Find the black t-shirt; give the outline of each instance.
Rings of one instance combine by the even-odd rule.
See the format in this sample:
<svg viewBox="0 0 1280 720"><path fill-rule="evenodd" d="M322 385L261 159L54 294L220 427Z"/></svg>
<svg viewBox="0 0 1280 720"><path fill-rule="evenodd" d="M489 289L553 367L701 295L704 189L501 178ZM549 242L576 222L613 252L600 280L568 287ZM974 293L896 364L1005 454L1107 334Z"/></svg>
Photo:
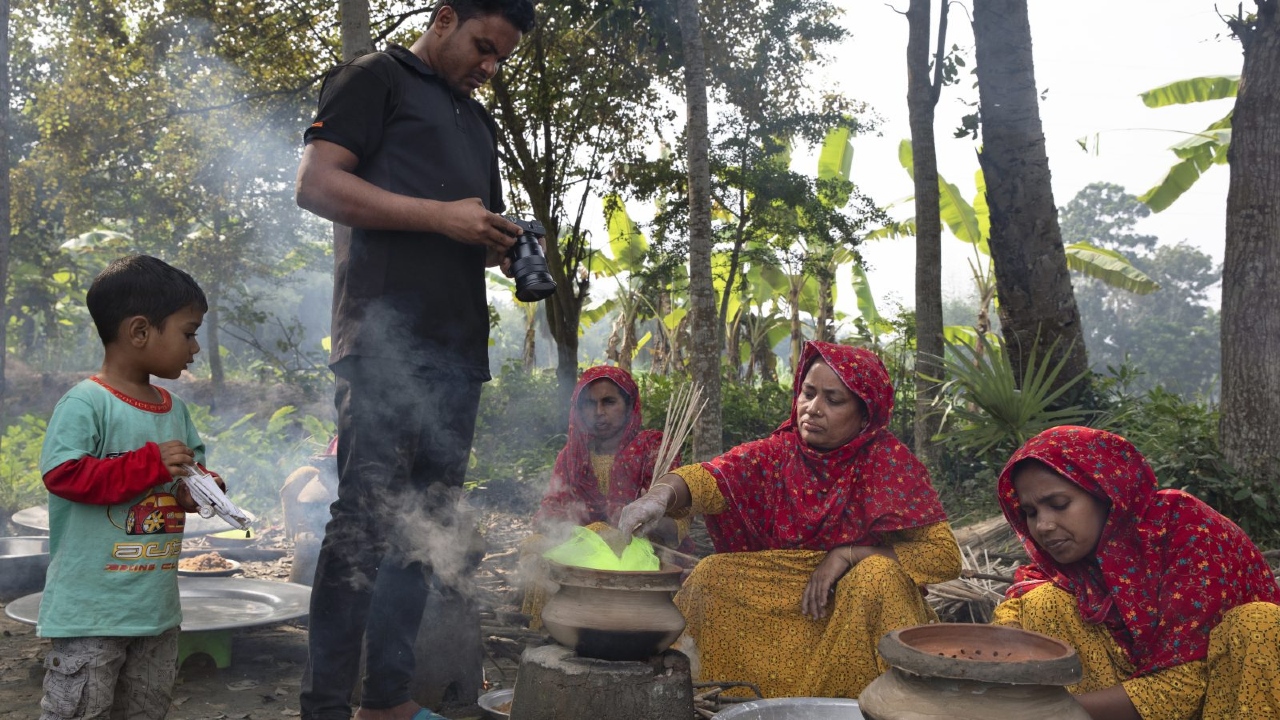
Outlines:
<svg viewBox="0 0 1280 720"><path fill-rule="evenodd" d="M335 222L335 260L331 364L347 357L371 357L396 361L424 373L454 375L476 380L488 380L488 315L484 276L484 247L460 243L440 234L347 228ZM400 195L444 201L479 198L491 212L504 210L498 166L495 123L479 102L456 95L423 61L403 47L391 45L386 52L369 54L334 68L325 79L315 122L305 132L304 141L323 140L341 145L360 158L355 174L375 185Z"/></svg>

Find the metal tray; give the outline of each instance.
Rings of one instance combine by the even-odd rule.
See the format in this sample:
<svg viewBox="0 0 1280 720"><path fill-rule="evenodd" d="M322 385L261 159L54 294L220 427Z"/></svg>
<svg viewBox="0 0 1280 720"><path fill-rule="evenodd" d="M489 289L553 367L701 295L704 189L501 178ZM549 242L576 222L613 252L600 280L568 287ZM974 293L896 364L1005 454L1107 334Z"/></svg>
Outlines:
<svg viewBox="0 0 1280 720"><path fill-rule="evenodd" d="M11 517L10 522L21 527L45 533L49 532L49 518L47 505L39 505L17 511ZM189 537L207 535L233 529L226 521L216 516L209 518L204 518L194 513L189 513L186 519L184 535ZM246 514L251 521L256 520L256 515L246 510Z"/></svg>
<svg viewBox="0 0 1280 720"><path fill-rule="evenodd" d="M308 614L311 589L304 585L258 579L235 578L179 577L180 596L183 615L182 631L196 632L239 629L279 623L304 617ZM42 592L16 599L5 607L5 614L16 621L34 625L37 619Z"/></svg>

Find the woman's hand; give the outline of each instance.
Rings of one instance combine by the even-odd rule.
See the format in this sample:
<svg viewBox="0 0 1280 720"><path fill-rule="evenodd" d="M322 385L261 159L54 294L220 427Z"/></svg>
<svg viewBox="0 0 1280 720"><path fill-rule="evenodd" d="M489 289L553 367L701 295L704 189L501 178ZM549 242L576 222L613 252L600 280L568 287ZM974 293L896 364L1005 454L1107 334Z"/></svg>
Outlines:
<svg viewBox="0 0 1280 720"><path fill-rule="evenodd" d="M618 520L618 528L624 532L633 535L646 535L654 531L661 520L665 517L667 510L673 499L674 489L668 485L662 485L663 490L653 487L646 494L622 508Z"/></svg>
<svg viewBox="0 0 1280 720"><path fill-rule="evenodd" d="M815 620L825 617L827 613L827 608L834 594L837 581L856 564L852 546L840 546L829 551L812 574L802 597L801 613Z"/></svg>

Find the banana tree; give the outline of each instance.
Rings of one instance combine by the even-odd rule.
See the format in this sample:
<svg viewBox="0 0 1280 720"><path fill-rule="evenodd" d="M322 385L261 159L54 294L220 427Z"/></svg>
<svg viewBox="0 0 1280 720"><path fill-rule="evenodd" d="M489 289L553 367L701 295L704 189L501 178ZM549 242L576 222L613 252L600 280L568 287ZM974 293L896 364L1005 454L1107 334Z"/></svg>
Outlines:
<svg viewBox="0 0 1280 720"><path fill-rule="evenodd" d="M966 201L957 186L947 181L939 173L940 216L954 237L971 246L974 255L969 261L981 302L977 326L980 334L988 331L990 307L996 301L994 279L989 247L990 217L986 201L985 178L980 168L975 174L976 194L972 203ZM1064 247L1069 269L1099 280L1109 286L1142 295L1159 290L1159 284L1140 271L1121 253L1097 247L1080 241ZM888 225L872 233L869 237L874 239L909 236L913 232L914 221L908 220ZM910 175L913 167L911 142L903 139L899 147L899 161Z"/></svg>
<svg viewBox="0 0 1280 720"><path fill-rule="evenodd" d="M638 335L637 324L648 317L657 318L658 341L654 350L656 371L669 370L668 362L678 341L679 330L688 310L684 307L673 308L669 287L660 287L647 262L650 252L650 243L631 218L621 197L613 193L605 198L604 210L609 236L608 255L596 251L590 259L587 268L598 278L615 278L618 282L618 289L614 296L585 311L582 318L584 327L599 321L613 312L617 314L607 345L607 356L629 372L637 353L655 337L653 332ZM687 280L685 265L678 264L671 266L678 283Z"/></svg>
<svg viewBox="0 0 1280 720"><path fill-rule="evenodd" d="M1163 179L1138 198L1154 212L1159 212L1167 208L1195 184L1202 175L1215 165L1227 165L1232 132L1233 109L1198 133L1185 133L1190 136L1168 148L1180 160L1170 167ZM1156 108L1234 98L1238 93L1240 79L1239 75L1222 75L1197 77L1177 81L1145 91L1139 95L1146 107ZM1076 140L1083 150L1097 154L1100 150L1100 134L1096 134Z"/></svg>

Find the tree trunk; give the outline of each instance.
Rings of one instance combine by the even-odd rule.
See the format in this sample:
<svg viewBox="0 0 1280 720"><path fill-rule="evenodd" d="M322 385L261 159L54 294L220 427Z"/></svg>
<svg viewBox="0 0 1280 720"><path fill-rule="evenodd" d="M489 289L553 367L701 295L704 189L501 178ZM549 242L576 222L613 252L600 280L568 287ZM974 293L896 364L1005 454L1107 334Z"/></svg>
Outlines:
<svg viewBox="0 0 1280 720"><path fill-rule="evenodd" d="M1227 203L1225 256L1222 277L1221 351L1222 355L1221 447L1229 463L1248 474L1260 474L1280 457L1280 363L1275 362L1280 350L1280 257L1280 0L1259 0L1252 23L1236 17L1229 23L1244 48L1244 63L1232 121L1232 137L1228 152L1230 175Z"/></svg>
<svg viewBox="0 0 1280 720"><path fill-rule="evenodd" d="M9 119L11 92L9 73L10 45L9 40L10 0L0 0L0 430L5 419L7 380L6 368L7 330L9 311L7 303L7 290L11 237L11 204L9 174L10 169L9 140L12 136Z"/></svg>
<svg viewBox="0 0 1280 720"><path fill-rule="evenodd" d="M973 14L983 147L979 160L985 175L987 200L990 210L990 247L996 280L1002 333L1019 383L1028 359L1039 343L1040 355L1056 341L1053 359L1068 358L1055 383L1059 385L1088 370L1083 334L1066 262L1054 201L1034 78L1031 38L1026 0L974 0ZM1079 393L1087 383L1080 383L1072 393Z"/></svg>
<svg viewBox="0 0 1280 720"><path fill-rule="evenodd" d="M672 345L669 339L672 334L667 328L664 320L671 311L671 298L669 292L661 291L658 296L654 340L650 345L650 354L651 358L650 371L659 375L668 375L670 371L670 358L672 350Z"/></svg>
<svg viewBox="0 0 1280 720"><path fill-rule="evenodd" d="M789 288L788 301L790 309L790 365L793 370L797 367L802 353L803 337L800 319L800 303L801 285L804 279L802 275L798 275L791 280Z"/></svg>
<svg viewBox="0 0 1280 720"><path fill-rule="evenodd" d="M701 385L706 407L692 433L694 461L707 460L719 454L722 448L720 361L722 345L711 267L712 248L708 110L707 105L707 73L701 35L698 0L678 0L678 16L685 61L684 75L688 116L686 132L689 196L689 260L691 319L691 372L693 381Z"/></svg>
<svg viewBox="0 0 1280 720"><path fill-rule="evenodd" d="M836 267L832 262L829 274L824 272L818 277L819 289L819 305L815 331L816 339L823 342L835 342L834 331L834 286Z"/></svg>
<svg viewBox="0 0 1280 720"><path fill-rule="evenodd" d="M916 321L914 452L932 470L939 466L941 451L933 439L938 431L941 417L933 407L939 384L926 378L943 378L941 359L945 351L943 327L941 281L941 229L939 189L934 132L935 110L940 93L949 1L942 0L932 82L930 78L930 42L931 0L911 0L906 14L909 26L907 53L908 85L907 97L913 153L913 173L916 219L915 307Z"/></svg>
<svg viewBox="0 0 1280 720"><path fill-rule="evenodd" d="M220 353L219 324L219 317L218 304L220 300L220 291L218 286L215 284L210 286L207 298L209 308L204 321L205 341L202 351L206 354L209 363L214 400L221 396L225 383L225 373Z"/></svg>
<svg viewBox="0 0 1280 720"><path fill-rule="evenodd" d="M522 367L526 373L532 372L536 365L536 339L537 313L535 309L527 313L527 321L522 351Z"/></svg>
<svg viewBox="0 0 1280 720"><path fill-rule="evenodd" d="M339 0L340 23L343 61L348 61L374 51L371 35L369 15L369 0Z"/></svg>

